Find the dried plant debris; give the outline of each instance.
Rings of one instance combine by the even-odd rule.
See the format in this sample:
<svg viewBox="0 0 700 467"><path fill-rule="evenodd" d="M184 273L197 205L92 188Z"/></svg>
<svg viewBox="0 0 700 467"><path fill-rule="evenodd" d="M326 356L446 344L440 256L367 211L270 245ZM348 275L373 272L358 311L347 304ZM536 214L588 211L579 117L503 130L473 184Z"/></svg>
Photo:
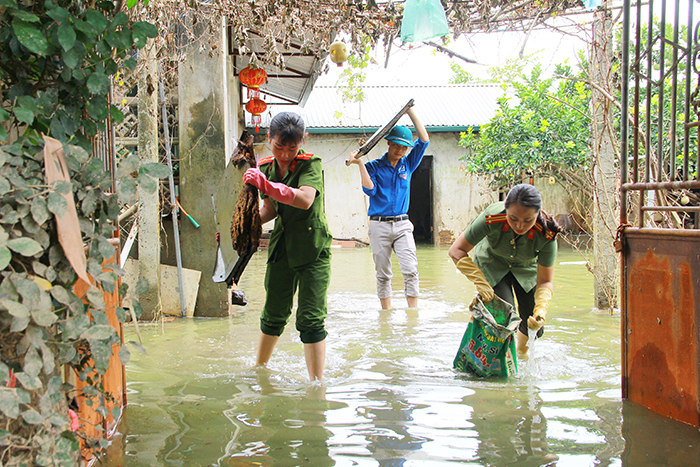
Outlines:
<svg viewBox="0 0 700 467"><path fill-rule="evenodd" d="M312 54L321 60L327 56L331 43L339 36L344 37L352 53L363 53L368 38L372 47L382 44L385 48L400 33L404 10L404 2L378 2L371 0L236 0L209 2L198 0L173 0L169 1L151 0L145 7L129 9L128 14L136 19L152 21L164 33L157 38L159 53L166 57L179 57L186 44L197 42L211 54L219 52L220 44L217 40L222 19L226 20L229 47L238 54L248 56L254 66L272 65L285 70L285 58L291 45L300 53ZM455 38L465 34L494 31L526 31L555 17L585 11L582 0L492 0L456 1L442 0L450 33ZM262 44L254 45L252 36L260 38Z"/></svg>
<svg viewBox="0 0 700 467"><path fill-rule="evenodd" d="M251 254L257 250L262 232L262 226L259 211L259 204L258 189L251 185L245 184L240 193L233 216L231 227L231 236L233 249L242 257ZM231 159L231 163L240 168L245 163L251 167L257 166L253 145L253 135L249 136L244 132Z"/></svg>

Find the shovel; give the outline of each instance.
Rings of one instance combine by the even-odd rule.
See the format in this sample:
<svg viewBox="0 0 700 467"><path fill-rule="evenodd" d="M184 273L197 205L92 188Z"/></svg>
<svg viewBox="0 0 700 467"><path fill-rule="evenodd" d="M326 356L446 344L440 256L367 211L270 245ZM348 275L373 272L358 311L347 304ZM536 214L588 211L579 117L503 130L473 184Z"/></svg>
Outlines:
<svg viewBox="0 0 700 467"><path fill-rule="evenodd" d="M410 99L402 109L388 122L382 127L375 131L368 141L363 144L359 149L355 157L356 160L365 155L385 136L389 133L403 115L407 113L410 108L414 105L414 99ZM346 160L346 165L349 166L350 162Z"/></svg>
<svg viewBox="0 0 700 467"><path fill-rule="evenodd" d="M212 280L217 283L224 282L226 281L226 268L221 249L219 244L217 244L216 259ZM212 196L212 200L214 216L215 223L217 227L217 234L221 235L220 234L219 229L219 224L217 218L216 211L216 207L213 194Z"/></svg>

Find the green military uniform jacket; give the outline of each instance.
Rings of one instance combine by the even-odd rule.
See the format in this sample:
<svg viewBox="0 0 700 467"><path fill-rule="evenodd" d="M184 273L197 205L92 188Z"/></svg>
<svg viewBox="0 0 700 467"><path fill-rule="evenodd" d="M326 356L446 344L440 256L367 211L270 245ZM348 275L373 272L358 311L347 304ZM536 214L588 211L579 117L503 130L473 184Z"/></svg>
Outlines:
<svg viewBox="0 0 700 467"><path fill-rule="evenodd" d="M476 218L472 221L464 233L465 238L474 248L474 262L481 270L492 287L499 283L508 272L512 272L518 282L526 291L530 291L536 286L537 278L537 264L550 268L555 264L557 251L556 233L548 229L537 222L528 233L517 237L507 222L504 202L498 202L489 206Z"/></svg>
<svg viewBox="0 0 700 467"><path fill-rule="evenodd" d="M278 247L285 247L290 268L298 267L315 261L323 250L330 248L332 238L325 215L323 202L324 198L324 188L322 172L322 162L320 158L312 154L307 154L300 150L295 159L291 162L288 171L281 180L277 176L277 163L273 156L266 157L259 161L258 166L270 182L279 182L294 188L309 186L317 189L316 197L311 207L307 210L296 208L270 199L278 215L275 221L274 228L270 238L268 250L268 263L276 258L275 252Z"/></svg>

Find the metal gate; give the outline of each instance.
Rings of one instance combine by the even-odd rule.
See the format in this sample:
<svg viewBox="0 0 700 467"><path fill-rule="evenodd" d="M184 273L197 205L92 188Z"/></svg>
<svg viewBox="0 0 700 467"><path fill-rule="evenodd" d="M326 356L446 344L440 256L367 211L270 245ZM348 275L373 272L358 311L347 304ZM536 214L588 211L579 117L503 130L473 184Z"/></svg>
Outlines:
<svg viewBox="0 0 700 467"><path fill-rule="evenodd" d="M625 0L622 35L620 210L619 246L621 250L622 360L622 394L624 398L645 406L658 413L700 427L699 386L700 340L697 327L700 321L700 182L698 176L698 154L700 150L700 76L699 67L700 33L693 21L694 2L666 1L633 2Z"/></svg>

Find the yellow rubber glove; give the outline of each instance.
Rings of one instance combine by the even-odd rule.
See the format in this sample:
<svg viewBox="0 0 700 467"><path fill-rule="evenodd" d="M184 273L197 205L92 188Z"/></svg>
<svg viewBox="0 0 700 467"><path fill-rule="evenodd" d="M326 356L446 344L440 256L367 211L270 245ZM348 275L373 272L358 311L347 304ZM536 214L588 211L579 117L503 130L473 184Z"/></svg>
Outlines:
<svg viewBox="0 0 700 467"><path fill-rule="evenodd" d="M469 279L476 287L481 298L484 303L488 303L494 299L494 291L487 281L483 273L475 264L471 258L467 255L462 258L456 263L457 269Z"/></svg>
<svg viewBox="0 0 700 467"><path fill-rule="evenodd" d="M552 297L552 290L546 287L539 287L535 292L535 305L533 311L533 316L528 318L528 328L535 331L539 330L543 326L546 319L546 314L549 303Z"/></svg>

